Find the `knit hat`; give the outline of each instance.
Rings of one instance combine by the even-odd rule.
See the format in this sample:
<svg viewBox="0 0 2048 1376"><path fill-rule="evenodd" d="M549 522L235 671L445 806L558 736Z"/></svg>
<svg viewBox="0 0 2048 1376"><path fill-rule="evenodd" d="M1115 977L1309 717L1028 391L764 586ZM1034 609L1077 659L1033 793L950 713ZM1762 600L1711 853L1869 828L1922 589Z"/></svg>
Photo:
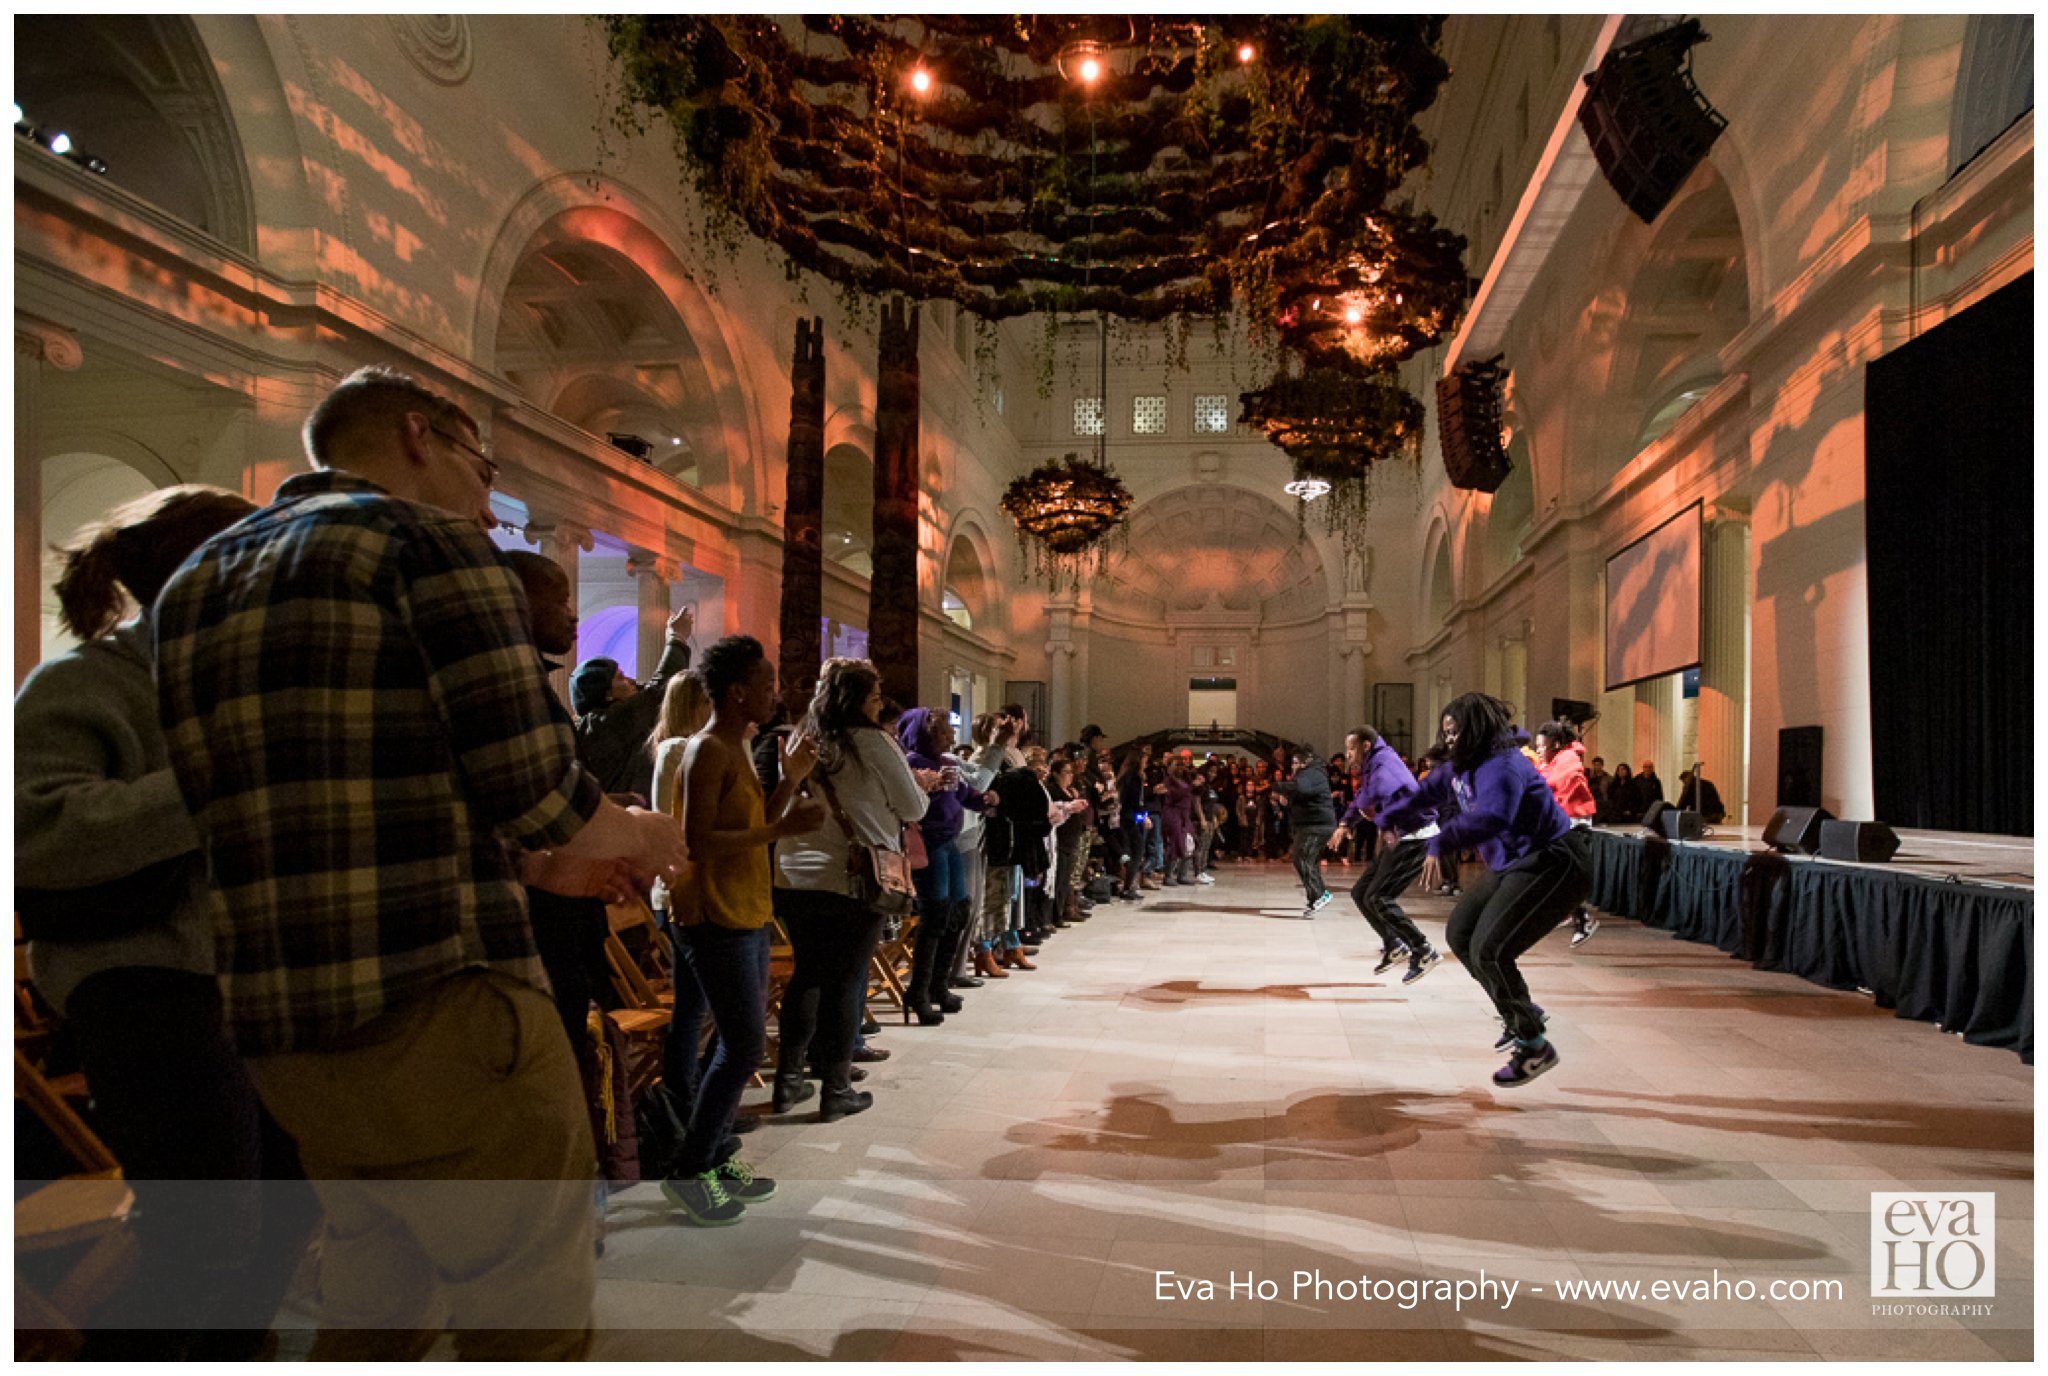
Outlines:
<svg viewBox="0 0 2048 1376"><path fill-rule="evenodd" d="M572 708L580 718L602 707L609 701L612 686L619 667L616 660L597 656L578 665L570 676L570 695Z"/></svg>

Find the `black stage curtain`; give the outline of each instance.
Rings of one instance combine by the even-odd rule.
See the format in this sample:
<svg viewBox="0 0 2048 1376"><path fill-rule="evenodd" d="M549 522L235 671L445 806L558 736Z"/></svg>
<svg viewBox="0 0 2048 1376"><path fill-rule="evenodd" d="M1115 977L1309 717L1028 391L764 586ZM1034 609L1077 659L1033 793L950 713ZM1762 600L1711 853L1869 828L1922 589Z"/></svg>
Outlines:
<svg viewBox="0 0 2048 1376"><path fill-rule="evenodd" d="M2032 891L1994 888L1765 853L1672 844L1660 838L1593 833L1594 906L1718 948L1766 970L1786 972L1834 989L1870 989L1880 1007L1957 1032L1973 1043L2010 1049L2032 1064Z"/></svg>
<svg viewBox="0 0 2048 1376"><path fill-rule="evenodd" d="M1866 535L1876 808L1892 826L2032 836L2032 391L2032 273L1867 366L1866 379Z"/></svg>

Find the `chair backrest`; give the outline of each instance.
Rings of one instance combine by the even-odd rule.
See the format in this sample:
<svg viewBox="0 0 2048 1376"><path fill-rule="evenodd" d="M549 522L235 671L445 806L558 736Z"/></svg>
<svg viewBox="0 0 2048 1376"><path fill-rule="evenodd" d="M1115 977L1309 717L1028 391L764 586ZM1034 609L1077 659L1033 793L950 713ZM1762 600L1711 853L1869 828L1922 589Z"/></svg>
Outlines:
<svg viewBox="0 0 2048 1376"><path fill-rule="evenodd" d="M615 932L605 938L605 952L612 976L615 993L626 1007L642 1010L659 1010L662 1006L658 991Z"/></svg>
<svg viewBox="0 0 2048 1376"><path fill-rule="evenodd" d="M55 1137L62 1148L81 1167L81 1173L91 1175L117 1175L121 1167L113 1154L18 1046L15 1053L16 1094Z"/></svg>

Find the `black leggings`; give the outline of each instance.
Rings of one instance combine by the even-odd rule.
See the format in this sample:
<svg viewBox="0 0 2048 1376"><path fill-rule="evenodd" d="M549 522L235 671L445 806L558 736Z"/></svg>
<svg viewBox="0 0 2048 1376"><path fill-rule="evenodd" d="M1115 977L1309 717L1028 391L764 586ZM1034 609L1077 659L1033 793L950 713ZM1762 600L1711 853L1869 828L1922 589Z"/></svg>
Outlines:
<svg viewBox="0 0 2048 1376"><path fill-rule="evenodd" d="M1404 945L1412 956L1419 956L1431 949L1427 938L1401 908L1397 899L1417 878L1427 858L1428 842L1422 839L1404 839L1382 849L1377 858L1350 890L1355 904L1381 940L1384 951L1389 951Z"/></svg>
<svg viewBox="0 0 2048 1376"><path fill-rule="evenodd" d="M1511 1034L1524 1043L1540 1040L1544 1027L1516 961L1591 892L1590 845L1584 830L1574 829L1500 872L1489 871L1462 896L1447 923L1446 942L1492 1000Z"/></svg>
<svg viewBox="0 0 2048 1376"><path fill-rule="evenodd" d="M779 1020L778 1075L793 1079L802 1076L806 1055L817 1068L828 1089L845 1089L863 1012L871 959L881 936L883 916L850 897L826 891L785 890L783 919L793 945L794 967L781 1004Z"/></svg>

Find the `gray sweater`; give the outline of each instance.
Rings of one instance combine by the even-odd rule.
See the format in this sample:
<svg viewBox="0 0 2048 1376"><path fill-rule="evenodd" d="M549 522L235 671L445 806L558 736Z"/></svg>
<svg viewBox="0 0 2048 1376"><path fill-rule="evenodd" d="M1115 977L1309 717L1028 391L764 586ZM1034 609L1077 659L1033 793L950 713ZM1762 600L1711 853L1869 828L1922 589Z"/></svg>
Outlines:
<svg viewBox="0 0 2048 1376"><path fill-rule="evenodd" d="M160 723L149 649L152 637L145 617L37 667L23 683L16 697L16 884L26 888L74 888L104 883L201 847L201 838L177 788ZM85 978L111 968L144 966L211 974L214 969L209 887L196 875L184 902L158 920L115 938L75 941L38 940L30 946L31 971L44 998L59 1009Z"/></svg>

